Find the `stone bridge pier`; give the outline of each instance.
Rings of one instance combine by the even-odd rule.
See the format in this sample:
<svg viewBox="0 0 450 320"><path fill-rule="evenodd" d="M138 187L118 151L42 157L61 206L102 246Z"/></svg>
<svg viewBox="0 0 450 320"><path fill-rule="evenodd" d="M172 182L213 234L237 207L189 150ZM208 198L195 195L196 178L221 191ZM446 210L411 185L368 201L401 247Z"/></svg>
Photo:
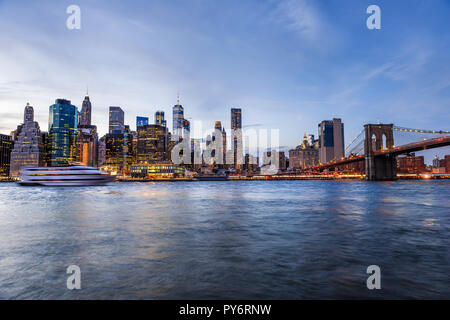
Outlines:
<svg viewBox="0 0 450 320"><path fill-rule="evenodd" d="M397 161L395 155L388 154L374 155L374 152L394 147L393 124L367 124L364 126L365 132L365 139L364 146L365 162L366 180L373 181L388 181L397 179Z"/></svg>

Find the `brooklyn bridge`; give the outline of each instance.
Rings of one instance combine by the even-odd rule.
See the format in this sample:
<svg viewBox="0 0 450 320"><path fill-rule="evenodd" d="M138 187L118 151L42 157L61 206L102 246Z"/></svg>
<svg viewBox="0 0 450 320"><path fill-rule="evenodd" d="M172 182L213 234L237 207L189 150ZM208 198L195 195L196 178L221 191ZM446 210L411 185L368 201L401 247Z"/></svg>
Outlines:
<svg viewBox="0 0 450 320"><path fill-rule="evenodd" d="M357 167L365 173L366 180L375 181L392 180L396 180L397 176L397 156L403 154L448 146L450 145L450 131L413 129L394 126L393 124L366 124L360 134L346 147L346 157L310 167L304 169L304 171L321 172L328 170L344 170ZM428 138L424 138L418 141L397 146L394 142L394 131L415 136L423 134L428 134L437 135L437 137Z"/></svg>

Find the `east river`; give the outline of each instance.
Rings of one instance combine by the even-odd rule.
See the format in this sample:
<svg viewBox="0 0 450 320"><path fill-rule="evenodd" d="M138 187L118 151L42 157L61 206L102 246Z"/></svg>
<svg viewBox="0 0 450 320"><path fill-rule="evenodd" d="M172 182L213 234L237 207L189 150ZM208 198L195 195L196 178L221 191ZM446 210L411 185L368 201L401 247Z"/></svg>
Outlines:
<svg viewBox="0 0 450 320"><path fill-rule="evenodd" d="M115 183L102 187L21 187L13 183L0 183L0 299L327 299L450 298L450 181L406 181L388 182L336 181L220 181L214 182L134 183ZM66 268L75 264L81 269L81 290L68 290ZM379 265L381 273L381 290L369 290L366 285L369 265Z"/></svg>

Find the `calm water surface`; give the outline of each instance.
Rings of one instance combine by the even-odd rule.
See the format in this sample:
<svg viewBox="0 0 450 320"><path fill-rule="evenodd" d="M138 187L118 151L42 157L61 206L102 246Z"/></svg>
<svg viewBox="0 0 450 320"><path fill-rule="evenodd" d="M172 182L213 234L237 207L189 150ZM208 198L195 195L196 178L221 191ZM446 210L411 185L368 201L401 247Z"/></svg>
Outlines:
<svg viewBox="0 0 450 320"><path fill-rule="evenodd" d="M450 298L450 181L436 181L381 183L318 181L228 182L152 183L116 183L103 187L59 188L22 187L9 183L0 183L0 299L91 299L129 298L146 299L221 299L388 298ZM81 290L70 291L66 287L66 268L73 263L81 268ZM373 264L381 266L381 290L366 289L366 267Z"/></svg>

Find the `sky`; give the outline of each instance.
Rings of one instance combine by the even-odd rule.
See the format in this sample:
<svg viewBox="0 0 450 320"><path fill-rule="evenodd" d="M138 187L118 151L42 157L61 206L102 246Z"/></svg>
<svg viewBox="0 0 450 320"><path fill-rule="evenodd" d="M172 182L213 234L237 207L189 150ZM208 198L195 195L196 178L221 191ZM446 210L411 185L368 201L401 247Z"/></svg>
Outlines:
<svg viewBox="0 0 450 320"><path fill-rule="evenodd" d="M125 122L134 130L137 116L148 116L153 123L155 110L165 110L170 129L172 123L171 110L180 91L180 101L185 109L185 117L193 121L201 121L203 128L213 128L215 120L221 120L226 129L230 127L230 107L242 107L244 128L280 129L280 144L289 148L300 144L304 133L317 134L317 124L324 120L340 117L345 125L345 142L350 142L361 130L366 123L393 123L398 126L412 128L450 130L450 0L398 0L394 1L366 0L245 0L135 1L99 0L41 1L0 0L0 133L8 134L23 120L23 110L27 102L34 106L36 119L45 132L48 128L48 108L58 98L67 98L80 109L87 87L93 107L92 123L97 125L100 135L107 132L109 106L121 106L125 113ZM377 4L381 10L381 30L369 30L366 25L368 5ZM81 28L72 30L66 28L67 6L77 4L81 11ZM450 147L426 152L428 162L434 154L450 154Z"/></svg>

